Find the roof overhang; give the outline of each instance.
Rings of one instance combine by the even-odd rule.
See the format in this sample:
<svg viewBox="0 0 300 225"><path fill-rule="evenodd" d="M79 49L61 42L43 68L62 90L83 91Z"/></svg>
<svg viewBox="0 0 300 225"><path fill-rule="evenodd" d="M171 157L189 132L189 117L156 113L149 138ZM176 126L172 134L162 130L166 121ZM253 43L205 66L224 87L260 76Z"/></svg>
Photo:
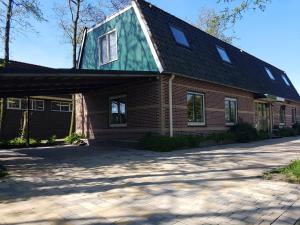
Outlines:
<svg viewBox="0 0 300 225"><path fill-rule="evenodd" d="M0 97L34 96L41 95L71 94L77 93L81 93L99 89L109 86L119 85L140 80L148 80L157 79L159 74L154 72L113 71L85 70L61 69L49 69L51 70L33 71L0 70Z"/></svg>
<svg viewBox="0 0 300 225"><path fill-rule="evenodd" d="M279 97L280 96L276 96L269 94L257 94L256 93L255 98L262 101L271 102L285 102L285 98Z"/></svg>

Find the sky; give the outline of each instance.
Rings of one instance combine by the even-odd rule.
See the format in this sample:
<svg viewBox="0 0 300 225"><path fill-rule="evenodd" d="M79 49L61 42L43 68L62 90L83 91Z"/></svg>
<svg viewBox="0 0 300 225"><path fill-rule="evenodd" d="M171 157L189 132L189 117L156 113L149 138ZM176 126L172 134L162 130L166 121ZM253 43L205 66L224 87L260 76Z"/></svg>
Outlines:
<svg viewBox="0 0 300 225"><path fill-rule="evenodd" d="M299 92L300 92L300 15L299 11L300 7L300 0L273 0L264 12L258 11L249 11L244 16L234 27L235 35L239 38L234 41L234 45L279 68L285 71ZM41 0L45 16L48 18L48 22L44 23L32 22L36 32L29 31L24 35L15 35L11 47L11 59L41 65L57 68L67 68L71 67L71 48L69 44L64 42L62 34L57 25L57 22L53 10L54 4L62 0ZM150 0L150 2L168 12L190 23L195 23L202 7L213 8L220 11L224 5L217 4L217 0ZM0 48L0 55L3 56L3 50Z"/></svg>

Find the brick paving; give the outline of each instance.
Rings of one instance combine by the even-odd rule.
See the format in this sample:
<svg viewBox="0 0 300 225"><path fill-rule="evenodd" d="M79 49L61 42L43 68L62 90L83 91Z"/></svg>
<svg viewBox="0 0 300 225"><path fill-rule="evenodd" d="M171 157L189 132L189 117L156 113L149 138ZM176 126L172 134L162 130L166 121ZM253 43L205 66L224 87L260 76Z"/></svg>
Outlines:
<svg viewBox="0 0 300 225"><path fill-rule="evenodd" d="M166 153L159 153L137 150L98 147L66 148L50 148L22 150L0 150L0 159L10 170L10 177L0 181L0 224L14 225L25 224L41 225L114 224L127 224L131 225L140 224L174 224L178 225L211 224L296 224L300 217L300 190L299 185L282 182L262 180L261 174L269 169L287 164L292 160L300 158L300 140L296 138L270 140L248 144L239 144L199 149L185 150Z"/></svg>

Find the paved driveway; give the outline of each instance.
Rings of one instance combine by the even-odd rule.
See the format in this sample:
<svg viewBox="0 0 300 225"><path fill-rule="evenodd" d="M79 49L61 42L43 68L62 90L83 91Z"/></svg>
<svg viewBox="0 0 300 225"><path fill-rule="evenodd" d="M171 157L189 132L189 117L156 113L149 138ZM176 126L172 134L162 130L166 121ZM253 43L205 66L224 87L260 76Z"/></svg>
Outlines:
<svg viewBox="0 0 300 225"><path fill-rule="evenodd" d="M88 224L173 224L181 225L208 224L295 224L300 217L300 190L299 185L281 182L267 181L260 178L262 172L288 163L294 159L300 158L300 140L293 138L272 140L250 144L236 145L179 151L168 153L158 153L134 150L84 147L80 148L59 148L28 150L0 150L0 160L10 167L11 178L0 182L0 224L16 225L21 224L51 224L55 225Z"/></svg>

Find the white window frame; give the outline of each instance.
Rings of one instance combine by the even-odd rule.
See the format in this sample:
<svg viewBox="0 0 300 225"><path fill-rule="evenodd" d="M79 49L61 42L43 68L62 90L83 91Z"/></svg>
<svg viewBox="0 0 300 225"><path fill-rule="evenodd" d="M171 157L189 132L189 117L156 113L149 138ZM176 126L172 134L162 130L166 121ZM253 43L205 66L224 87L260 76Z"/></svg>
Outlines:
<svg viewBox="0 0 300 225"><path fill-rule="evenodd" d="M275 80L275 78L271 70L267 67L265 67L265 70L267 74L271 80Z"/></svg>
<svg viewBox="0 0 300 225"><path fill-rule="evenodd" d="M112 128L122 128L127 127L127 122L128 116L127 118L128 113L127 100L127 95L124 94L122 95L113 96L109 97L109 127ZM127 111L125 113L126 117L126 123L120 124L111 124L111 101L115 99L119 99L121 98L125 98L126 100L125 110Z"/></svg>
<svg viewBox="0 0 300 225"><path fill-rule="evenodd" d="M53 112L57 112L68 113L72 112L72 104L71 102L63 101L51 101L51 111ZM63 103L64 105L64 103L69 105L69 111L63 111L61 110L62 106ZM61 109L57 110L54 110L52 107L52 103L59 103L59 108Z"/></svg>
<svg viewBox="0 0 300 225"><path fill-rule="evenodd" d="M188 122L188 126L205 126L206 124L206 108L205 95L204 93L194 92L188 91L186 95L187 96L189 94L202 96L203 102L203 122Z"/></svg>
<svg viewBox="0 0 300 225"><path fill-rule="evenodd" d="M7 101L7 109L14 110L22 110L21 102L21 98L8 98ZM19 107L10 107L9 102L11 100L18 100L19 102Z"/></svg>
<svg viewBox="0 0 300 225"><path fill-rule="evenodd" d="M237 124L238 122L238 102L236 98L234 98L226 97L224 100L224 115L226 120L225 102L226 101L231 101L236 102L236 107L235 118L236 116L235 121L236 122L226 122L225 120L225 125L228 126L233 126Z"/></svg>
<svg viewBox="0 0 300 225"><path fill-rule="evenodd" d="M283 74L281 75L283 80L287 86L291 86L290 82L288 80L286 75Z"/></svg>
<svg viewBox="0 0 300 225"><path fill-rule="evenodd" d="M27 101L27 99L21 98L8 98L7 103L7 109L14 110L27 110L27 102L26 104L26 108L22 108L22 100ZM30 106L29 110L32 111L44 111L45 109L45 105L44 100L34 99L30 99ZM19 107L18 108L12 107L10 107L9 103L9 99L10 101L11 99L16 100L18 100L19 104ZM34 109L33 106L33 102L42 102L43 104L43 109Z"/></svg>
<svg viewBox="0 0 300 225"><path fill-rule="evenodd" d="M98 38L98 49L99 65L101 66L106 65L115 61L118 61L119 57L118 46L118 34L117 29L114 29L102 35ZM117 55L116 59L114 59L110 60L110 53L109 49L110 47L110 43L108 38L111 33L112 33L115 32L116 38L116 49ZM102 44L100 42L101 39L106 36L107 40L107 48L108 60L109 61L101 63L102 48Z"/></svg>
<svg viewBox="0 0 300 225"><path fill-rule="evenodd" d="M222 61L227 63L232 64L231 59L228 54L225 48L221 47L217 45L216 46L217 50L219 55L222 60ZM225 55L225 59L222 54L223 52Z"/></svg>

